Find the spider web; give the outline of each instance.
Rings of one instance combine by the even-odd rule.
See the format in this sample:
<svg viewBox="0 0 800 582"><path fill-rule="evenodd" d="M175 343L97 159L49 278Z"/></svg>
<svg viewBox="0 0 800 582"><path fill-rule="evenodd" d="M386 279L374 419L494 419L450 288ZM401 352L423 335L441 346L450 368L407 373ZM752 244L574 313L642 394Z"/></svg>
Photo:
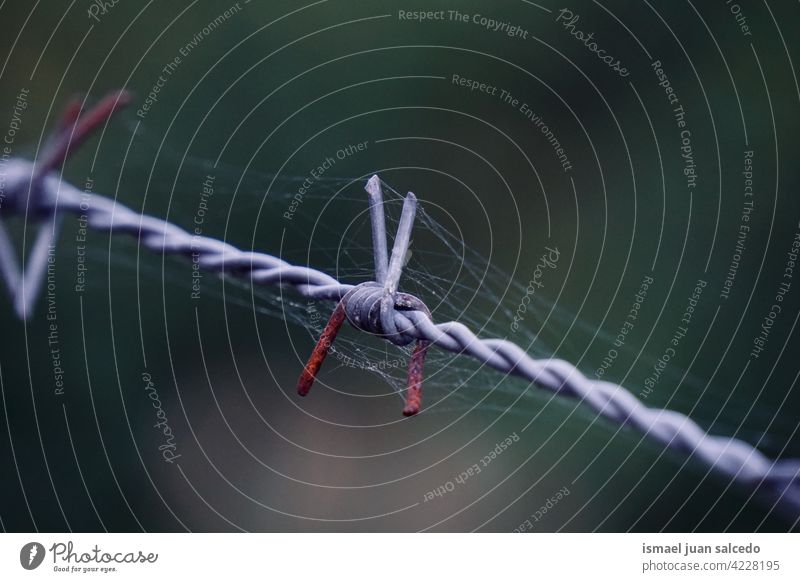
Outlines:
<svg viewBox="0 0 800 582"><path fill-rule="evenodd" d="M510 326L528 289L527 273L509 273L495 265L491 259L472 249L452 217L440 208L426 205L423 185L406 185L421 198L399 289L423 299L431 311L434 322L459 321L482 337L511 339L535 358L558 357L576 363L588 377L600 362L591 360L586 347L595 342L611 345L616 331L588 322L558 304L543 290L531 295L524 314L524 323L512 332ZM258 215L258 228L271 231L278 246L265 245L255 236L252 249L328 273L343 283L356 284L374 279L371 232L365 183L369 175L346 178L322 176L306 189L290 221L281 219L308 176L277 175L220 163L212 165L207 158L166 152L166 159L181 162L181 178L195 187L213 167L216 197L225 201L214 204L213 223L218 226L243 215ZM596 414L566 399L556 398L514 377L505 376L466 357L434 348L427 352L424 411L429 414L473 411L490 414L512 414L531 419L546 405L578 406L578 416L595 422ZM752 407L744 391L731 395L705 390L706 382L674 364L664 372L663 382L688 385L698 390L676 391L670 398L668 408L691 414L702 426L704 418L717 418L713 431L757 442L763 451L781 450L794 429L794 423L784 415L776 417L763 406ZM278 318L316 342L333 309L333 302L308 300L291 290L273 286L254 286L234 276L224 276L226 291L207 290L233 307L254 311L261 317ZM375 386L403 398L412 346L398 347L362 332L343 328L326 360L323 373L346 366L381 379ZM404 195L392 184L382 180L389 248L400 216ZM197 204L196 197L186 196L178 183L168 219L187 229ZM636 361L632 366L650 368L657 358L631 342L618 349ZM725 398L730 398L728 410L750 410L747 422L717 414ZM165 280L185 289L187 279L166 269ZM248 239L237 234L223 237L240 248L250 248ZM122 257L114 262L136 268L135 259ZM772 421L769 435L757 428ZM221 238L222 232L203 233ZM653 400L649 405L667 405ZM695 394L704 394L699 403ZM162 276L153 268L152 276Z"/></svg>
<svg viewBox="0 0 800 582"><path fill-rule="evenodd" d="M294 264L308 266L330 274L343 283L357 284L375 279L368 202L364 186L368 175L355 178L320 177L306 190L291 220L281 220L307 176L274 175L250 169L243 176L241 168L221 163L213 165L205 158L165 151L160 152L168 161L180 161L182 179L196 193L190 197L177 188L169 208L169 220L187 229L197 205L196 191L204 173L211 172L216 176L212 218L206 220L218 226L224 223L231 203L236 214L251 215L256 211L265 229L286 230L281 239L287 241L283 249L266 247L256 242L253 250L267 252ZM422 192L409 250L399 288L422 299L430 309L435 322L459 321L483 337L510 337L537 357L550 357L562 331L575 324L575 317L558 307L543 294L536 294L526 307L524 324L511 337L510 327L521 298L525 296L527 282L518 281L470 248L453 219L439 208L428 208ZM508 407L495 398L483 398L494 393L517 397L525 382L507 382L502 375L466 357L432 348L426 358L425 413L451 412L476 408L503 411ZM309 300L291 290L273 286L252 286L245 280L225 274L226 293L214 288L203 291L238 308L256 311L259 316L283 319L316 342L334 307L334 302ZM342 329L329 354L322 372L341 366L362 370L379 378L383 387L403 398L412 346L399 347L356 330ZM387 230L391 247L400 216L404 194L382 180ZM186 288L186 277L167 268L163 273L164 283ZM225 240L241 248L250 248L246 237L225 236ZM138 268L149 276L161 278L162 273L152 266L140 263ZM115 257L115 264L136 268L135 257ZM344 231L330 220L319 220L322 212L324 217L346 217ZM217 227L203 234L223 239ZM145 213L154 214L158 211L145 208ZM542 395L542 403L551 397Z"/></svg>

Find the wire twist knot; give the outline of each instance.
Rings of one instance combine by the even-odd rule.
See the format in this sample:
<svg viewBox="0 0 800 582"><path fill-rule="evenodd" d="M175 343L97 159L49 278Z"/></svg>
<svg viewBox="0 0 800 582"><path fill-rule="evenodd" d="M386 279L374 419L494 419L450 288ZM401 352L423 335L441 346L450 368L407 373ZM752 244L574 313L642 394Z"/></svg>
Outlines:
<svg viewBox="0 0 800 582"><path fill-rule="evenodd" d="M384 286L377 282L366 282L356 286L343 297L344 308L347 319L354 328L383 338L398 346L406 346L418 339L413 326L403 329L398 329L394 311L420 311L430 317L430 312L424 302L415 296L406 293L398 292L391 293Z"/></svg>

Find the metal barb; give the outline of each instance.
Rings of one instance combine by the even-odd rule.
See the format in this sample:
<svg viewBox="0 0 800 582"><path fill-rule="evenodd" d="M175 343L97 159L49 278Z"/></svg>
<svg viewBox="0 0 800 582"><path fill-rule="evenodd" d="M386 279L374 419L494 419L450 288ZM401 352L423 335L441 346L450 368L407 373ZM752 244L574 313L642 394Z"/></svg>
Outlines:
<svg viewBox="0 0 800 582"><path fill-rule="evenodd" d="M375 276L375 281L384 286L386 280L388 267L387 235L386 231L382 189L380 180L377 175L373 175L368 181L364 189L369 193L370 209L370 214L374 256Z"/></svg>
<svg viewBox="0 0 800 582"><path fill-rule="evenodd" d="M0 274L5 282L12 303L14 303L21 275L16 258L13 245L6 229L1 220L0 223Z"/></svg>
<svg viewBox="0 0 800 582"><path fill-rule="evenodd" d="M416 197L413 193L409 192L404 202L401 218L395 238L387 276L385 283L385 287L390 294L396 292L398 287L404 262L410 243L410 238L413 227L417 206L417 201Z"/></svg>
<svg viewBox="0 0 800 582"><path fill-rule="evenodd" d="M17 315L21 320L26 320L33 311L36 299L43 284L48 265L50 250L55 244L62 224L62 216L55 215L52 222L43 222L38 227L38 232L32 249L20 277L14 302L14 308Z"/></svg>
<svg viewBox="0 0 800 582"><path fill-rule="evenodd" d="M132 100L128 91L120 90L108 94L85 114L80 115L80 106L76 98L65 108L57 127L46 147L34 173L34 181L40 180L44 175L56 169L61 164L100 127L107 122L118 108L126 106Z"/></svg>
<svg viewBox="0 0 800 582"><path fill-rule="evenodd" d="M4 279L16 313L20 319L25 320L32 314L35 302L44 281L51 249L55 244L61 229L62 218L55 207L43 208L44 183L49 173L56 169L95 131L112 116L117 109L130 101L130 95L124 90L110 93L81 117L81 102L75 97L64 109L54 131L48 139L38 163L34 165L25 165L26 178L15 183L17 190L27 186L25 196L17 192L16 206L20 211L24 208L27 219L40 221L32 249L24 266L20 267L16 252L4 226L0 222L0 275Z"/></svg>

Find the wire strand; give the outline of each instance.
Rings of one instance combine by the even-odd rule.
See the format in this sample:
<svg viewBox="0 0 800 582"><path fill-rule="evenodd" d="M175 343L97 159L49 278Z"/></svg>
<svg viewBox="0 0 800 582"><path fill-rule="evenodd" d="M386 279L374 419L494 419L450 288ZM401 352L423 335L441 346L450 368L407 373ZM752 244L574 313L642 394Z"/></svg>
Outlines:
<svg viewBox="0 0 800 582"><path fill-rule="evenodd" d="M397 333L427 341L441 349L472 357L495 370L522 378L550 391L579 400L607 420L616 424L634 427L665 447L690 455L736 482L767 491L781 505L800 513L800 459L772 460L748 443L736 438L709 435L693 420L675 411L646 407L631 392L613 383L589 379L570 363L559 359L534 359L513 342L501 339L480 339L466 326L456 321L435 324L424 311L394 309L394 322ZM240 277L258 285L289 285L306 298L338 301L355 286L342 283L324 272L312 268L294 265L266 253L243 251L228 243L205 236L198 236L164 220L136 212L108 198L93 193L89 208L82 204L83 192L52 173L43 179L43 195L36 211L67 212L86 214L90 228L115 234L124 233L138 238L141 245L153 251L169 255L194 256L201 268ZM6 188L6 203L0 211L21 211L14 202L17 188ZM9 163L9 174L24 175L29 162L13 159Z"/></svg>

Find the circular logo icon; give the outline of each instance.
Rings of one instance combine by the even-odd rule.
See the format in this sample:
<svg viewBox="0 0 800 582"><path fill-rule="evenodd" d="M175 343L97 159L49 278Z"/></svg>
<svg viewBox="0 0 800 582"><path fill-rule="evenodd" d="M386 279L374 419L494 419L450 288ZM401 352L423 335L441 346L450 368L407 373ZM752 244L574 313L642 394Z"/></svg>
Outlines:
<svg viewBox="0 0 800 582"><path fill-rule="evenodd" d="M35 542L30 542L23 546L20 552L20 562L23 568L27 570L33 570L40 566L45 557L45 549L42 544Z"/></svg>

